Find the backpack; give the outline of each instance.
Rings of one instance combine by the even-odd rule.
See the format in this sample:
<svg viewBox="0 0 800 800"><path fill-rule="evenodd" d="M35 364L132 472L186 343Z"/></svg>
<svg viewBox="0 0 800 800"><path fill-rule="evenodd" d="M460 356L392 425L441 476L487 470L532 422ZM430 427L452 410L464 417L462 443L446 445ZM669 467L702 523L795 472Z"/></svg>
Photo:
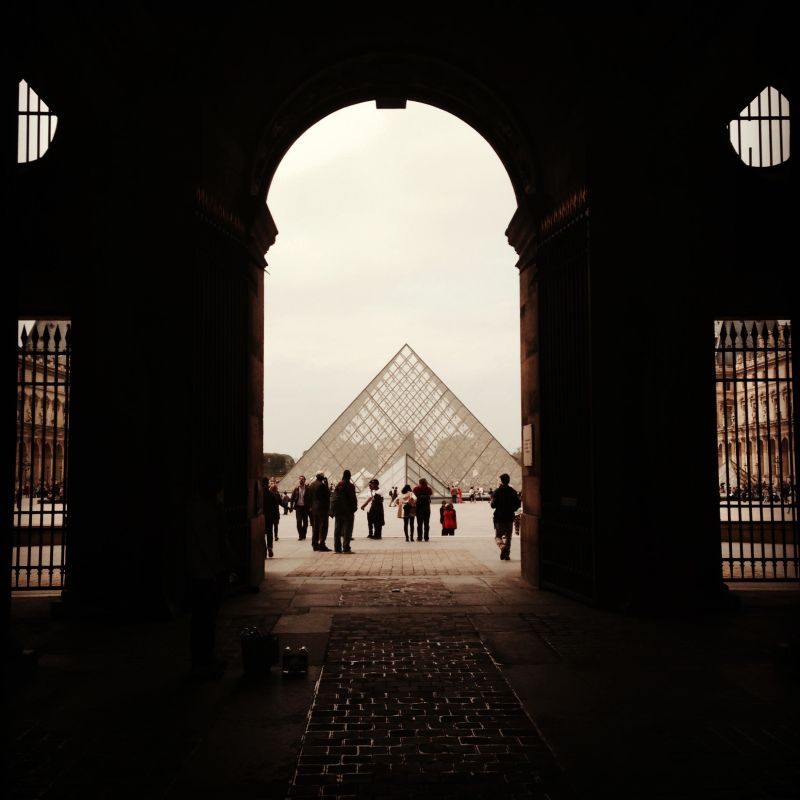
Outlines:
<svg viewBox="0 0 800 800"><path fill-rule="evenodd" d="M344 513L345 509L345 502L344 491L337 487L330 492L329 509L329 516L334 517L339 513Z"/></svg>
<svg viewBox="0 0 800 800"><path fill-rule="evenodd" d="M431 499L431 495L425 492L421 492L416 498L417 514L427 515L430 513Z"/></svg>

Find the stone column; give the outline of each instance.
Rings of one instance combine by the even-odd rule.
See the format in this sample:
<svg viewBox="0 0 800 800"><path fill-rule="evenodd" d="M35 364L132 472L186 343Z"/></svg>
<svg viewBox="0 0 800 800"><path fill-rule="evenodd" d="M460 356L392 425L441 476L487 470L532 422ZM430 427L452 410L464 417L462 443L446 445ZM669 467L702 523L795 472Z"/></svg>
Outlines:
<svg viewBox="0 0 800 800"><path fill-rule="evenodd" d="M539 586L539 524L541 513L541 502L539 478L540 458L538 443L540 439L538 321L538 300L536 274L534 263L536 228L532 211L518 208L505 232L509 242L519 256L517 265L520 276L520 347L521 369L521 425L532 425L532 465L522 465L522 481L523 513L520 534L520 547L523 578L534 586Z"/></svg>

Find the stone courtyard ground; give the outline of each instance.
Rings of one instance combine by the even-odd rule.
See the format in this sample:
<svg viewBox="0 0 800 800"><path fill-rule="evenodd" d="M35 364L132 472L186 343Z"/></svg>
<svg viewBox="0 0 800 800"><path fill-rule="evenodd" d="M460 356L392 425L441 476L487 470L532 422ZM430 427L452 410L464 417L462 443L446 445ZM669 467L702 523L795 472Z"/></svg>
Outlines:
<svg viewBox="0 0 800 800"><path fill-rule="evenodd" d="M434 524L429 543L405 543L400 521L389 515L383 541L367 541L364 516L357 518L352 555L312 552L309 540L298 543L293 517L285 517L261 593L231 597L222 608L218 641L229 665L220 681L197 682L187 679L187 619L145 624L92 615L54 620L49 613L53 595L15 595L14 626L21 641L40 650L39 672L33 681L8 684L10 796L17 798L284 797L523 798L796 798L800 777L800 677L789 644L798 634L799 592L785 586L759 590L741 589L742 610L735 614L699 614L690 619L651 619L601 611L526 585L520 578L517 539L509 562L500 561L492 537L488 505L459 505L459 532L446 538ZM278 635L281 645L306 645L311 664L306 677L284 677L278 667L257 680L243 678L238 633L247 624Z"/></svg>

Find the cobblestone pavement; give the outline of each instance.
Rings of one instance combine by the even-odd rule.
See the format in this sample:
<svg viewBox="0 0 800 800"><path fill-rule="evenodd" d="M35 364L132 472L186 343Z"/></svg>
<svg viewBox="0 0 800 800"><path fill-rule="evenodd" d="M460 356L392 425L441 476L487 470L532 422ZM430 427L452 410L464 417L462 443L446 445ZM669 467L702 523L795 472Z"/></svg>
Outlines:
<svg viewBox="0 0 800 800"><path fill-rule="evenodd" d="M289 797L319 797L460 798L485 796L486 792L501 798L562 798L571 797L547 747L464 614L398 615L389 619L365 615L337 615L332 628L328 654L318 686Z"/></svg>
<svg viewBox="0 0 800 800"><path fill-rule="evenodd" d="M49 606L59 593L20 593L14 598L13 625L20 642L40 653L33 677L6 685L10 798L142 799L327 797L446 798L569 797L569 791L582 800L795 800L800 779L800 664L790 643L800 641L800 592L778 587L739 591L743 606L738 613L649 618L592 608L530 586L520 578L519 561L500 561L492 538L483 533L483 509L475 509L475 536L462 535L471 519L459 509L459 537L406 545L396 524L380 543L357 537L353 556L312 552L308 541L281 540L260 592L229 597L221 610L218 645L229 666L220 681L197 682L188 678L188 618L138 622L88 608L52 618ZM305 646L309 654L309 672L302 678L284 677L278 668L258 676L244 676L238 633L250 624L279 636L281 646ZM365 572L324 575L329 565Z"/></svg>
<svg viewBox="0 0 800 800"><path fill-rule="evenodd" d="M410 579L404 578L364 578L354 581L341 592L339 602L340 607L393 606L417 607L422 606L453 606L457 603L452 592L437 578Z"/></svg>
<svg viewBox="0 0 800 800"><path fill-rule="evenodd" d="M493 573L465 549L426 547L424 543L415 543L405 550L397 549L357 552L346 554L329 553L316 555L314 560L305 562L289 573L289 577L391 576L428 576L489 575Z"/></svg>

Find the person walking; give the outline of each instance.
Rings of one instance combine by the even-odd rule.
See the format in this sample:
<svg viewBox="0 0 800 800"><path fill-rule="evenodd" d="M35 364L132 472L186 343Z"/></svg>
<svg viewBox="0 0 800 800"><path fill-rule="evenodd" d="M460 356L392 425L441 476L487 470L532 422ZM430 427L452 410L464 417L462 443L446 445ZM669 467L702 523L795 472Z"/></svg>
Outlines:
<svg viewBox="0 0 800 800"><path fill-rule="evenodd" d="M432 490L427 481L424 477L419 479L419 484L413 488L413 492L416 498L417 541L429 541L430 522Z"/></svg>
<svg viewBox="0 0 800 800"><path fill-rule="evenodd" d="M457 515L453 503L445 503L440 510L440 520L442 527L442 536L453 536L457 527Z"/></svg>
<svg viewBox="0 0 800 800"><path fill-rule="evenodd" d="M491 507L495 509L493 517L495 533L495 541L500 550L500 560L510 560L510 550L513 531L515 513L521 504L518 492L510 486L510 476L506 473L499 475L500 485L492 494Z"/></svg>
<svg viewBox="0 0 800 800"><path fill-rule="evenodd" d="M397 501L397 517L403 519L404 532L407 543L414 540L414 522L415 516L416 498L411 489L410 485L406 484L402 489Z"/></svg>
<svg viewBox="0 0 800 800"><path fill-rule="evenodd" d="M273 491L272 484L265 477L262 482L263 490L263 507L265 519L265 534L267 553L268 558L272 558L274 554L273 549L274 539L276 538L277 530L280 519L280 497L277 491Z"/></svg>
<svg viewBox="0 0 800 800"><path fill-rule="evenodd" d="M315 480L310 483L306 494L312 532L312 549L321 552L331 552L325 544L328 532L329 520L328 514L330 501L330 490L327 480L322 472L317 472Z"/></svg>
<svg viewBox="0 0 800 800"><path fill-rule="evenodd" d="M277 479L273 478L270 479L269 486L270 491L274 494L278 504L278 515L275 522L274 529L274 541L279 541L280 508L282 507L282 501Z"/></svg>
<svg viewBox="0 0 800 800"><path fill-rule="evenodd" d="M351 481L351 471L346 469L343 473L342 480L339 481L331 494L329 515L335 518L334 537L334 548L337 553L351 553L351 543L355 513L358 508L355 486Z"/></svg>
<svg viewBox="0 0 800 800"><path fill-rule="evenodd" d="M373 478L369 483L369 487L371 492L370 496L361 507L362 510L369 506L367 513L368 531L368 537L377 540L382 538L382 528L385 523L383 501L384 500L379 490L379 481Z"/></svg>
<svg viewBox="0 0 800 800"><path fill-rule="evenodd" d="M290 500L290 510L294 511L296 518L296 525L298 533L298 541L302 541L306 539L309 518L308 511L306 477L301 475L297 486L293 489Z"/></svg>

